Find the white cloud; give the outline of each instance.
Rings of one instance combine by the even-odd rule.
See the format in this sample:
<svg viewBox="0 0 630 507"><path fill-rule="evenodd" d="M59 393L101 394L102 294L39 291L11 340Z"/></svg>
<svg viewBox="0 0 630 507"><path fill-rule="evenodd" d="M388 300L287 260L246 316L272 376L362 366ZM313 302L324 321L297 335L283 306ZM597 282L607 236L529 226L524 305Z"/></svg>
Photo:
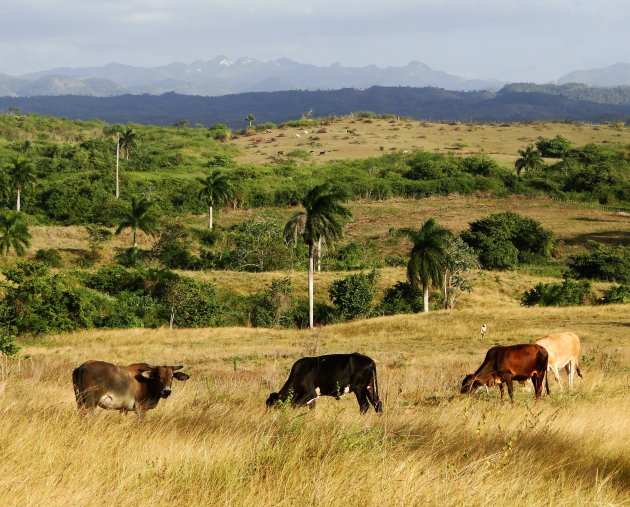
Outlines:
<svg viewBox="0 0 630 507"><path fill-rule="evenodd" d="M305 63L327 65L338 61L346 65L401 65L416 59L440 70L510 79L550 80L578 67L605 66L617 61L630 60L626 20L630 18L630 3L620 0L337 0L58 0L0 0L4 28L0 32L0 72L14 74L60 66L100 65L114 61L136 65L159 65L177 61L189 62L224 54L233 59L245 56L265 60L287 57Z"/></svg>

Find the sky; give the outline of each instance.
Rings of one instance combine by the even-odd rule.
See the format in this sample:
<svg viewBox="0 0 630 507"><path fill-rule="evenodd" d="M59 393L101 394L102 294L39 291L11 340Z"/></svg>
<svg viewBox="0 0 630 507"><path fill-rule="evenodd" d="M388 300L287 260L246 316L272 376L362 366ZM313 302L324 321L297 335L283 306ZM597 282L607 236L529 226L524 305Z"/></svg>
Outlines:
<svg viewBox="0 0 630 507"><path fill-rule="evenodd" d="M375 65L380 67L403 66L412 61L422 62L434 69L470 78L494 78L506 81L552 82L572 70L604 67L619 62L630 62L630 2L625 0L187 0L0 0L2 27L0 31L0 74L17 75L59 67L99 66L114 62L137 66L159 66L177 61L187 63L224 55L234 60L243 57L266 61L284 58L320 66L336 63L352 67Z"/></svg>

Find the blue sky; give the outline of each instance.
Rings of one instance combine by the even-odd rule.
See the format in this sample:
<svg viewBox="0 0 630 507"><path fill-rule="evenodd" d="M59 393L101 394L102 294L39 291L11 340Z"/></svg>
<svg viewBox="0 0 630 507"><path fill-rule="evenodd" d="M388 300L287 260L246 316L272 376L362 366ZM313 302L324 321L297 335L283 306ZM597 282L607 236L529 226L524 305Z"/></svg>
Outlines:
<svg viewBox="0 0 630 507"><path fill-rule="evenodd" d="M607 66L620 61L630 62L630 2L625 0L213 0L1 0L2 28L0 32L0 73L15 75L62 66L98 66L113 62L139 66L158 66L177 61L209 60L221 54L230 58L249 57L265 61L286 57L304 64L327 65L338 62L346 66L401 66L411 61L419 61L439 70L468 77L496 78L508 81L552 81L572 70Z"/></svg>

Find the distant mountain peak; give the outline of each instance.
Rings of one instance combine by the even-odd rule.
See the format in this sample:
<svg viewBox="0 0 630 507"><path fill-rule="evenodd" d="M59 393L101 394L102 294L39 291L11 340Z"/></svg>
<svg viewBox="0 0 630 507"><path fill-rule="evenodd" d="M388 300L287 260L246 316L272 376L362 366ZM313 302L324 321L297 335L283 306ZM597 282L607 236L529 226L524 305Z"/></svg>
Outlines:
<svg viewBox="0 0 630 507"><path fill-rule="evenodd" d="M630 63L618 62L607 67L574 71L562 76L558 81L559 84L574 83L581 83L593 86L613 87L616 86L630 86Z"/></svg>

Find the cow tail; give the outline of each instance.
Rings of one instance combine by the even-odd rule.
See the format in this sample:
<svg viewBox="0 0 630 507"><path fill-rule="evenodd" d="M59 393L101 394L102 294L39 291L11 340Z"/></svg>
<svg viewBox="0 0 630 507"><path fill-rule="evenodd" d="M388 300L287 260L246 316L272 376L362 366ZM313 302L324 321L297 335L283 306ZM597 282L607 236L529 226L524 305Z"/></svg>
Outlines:
<svg viewBox="0 0 630 507"><path fill-rule="evenodd" d="M583 377L580 370L578 364L577 366L577 362L576 361L575 367L577 375L581 378L583 378Z"/></svg>
<svg viewBox="0 0 630 507"><path fill-rule="evenodd" d="M372 386L374 394L374 399L375 401L374 408L376 412L382 412L382 403L380 399L378 388L377 375L376 365L374 362L372 365Z"/></svg>

